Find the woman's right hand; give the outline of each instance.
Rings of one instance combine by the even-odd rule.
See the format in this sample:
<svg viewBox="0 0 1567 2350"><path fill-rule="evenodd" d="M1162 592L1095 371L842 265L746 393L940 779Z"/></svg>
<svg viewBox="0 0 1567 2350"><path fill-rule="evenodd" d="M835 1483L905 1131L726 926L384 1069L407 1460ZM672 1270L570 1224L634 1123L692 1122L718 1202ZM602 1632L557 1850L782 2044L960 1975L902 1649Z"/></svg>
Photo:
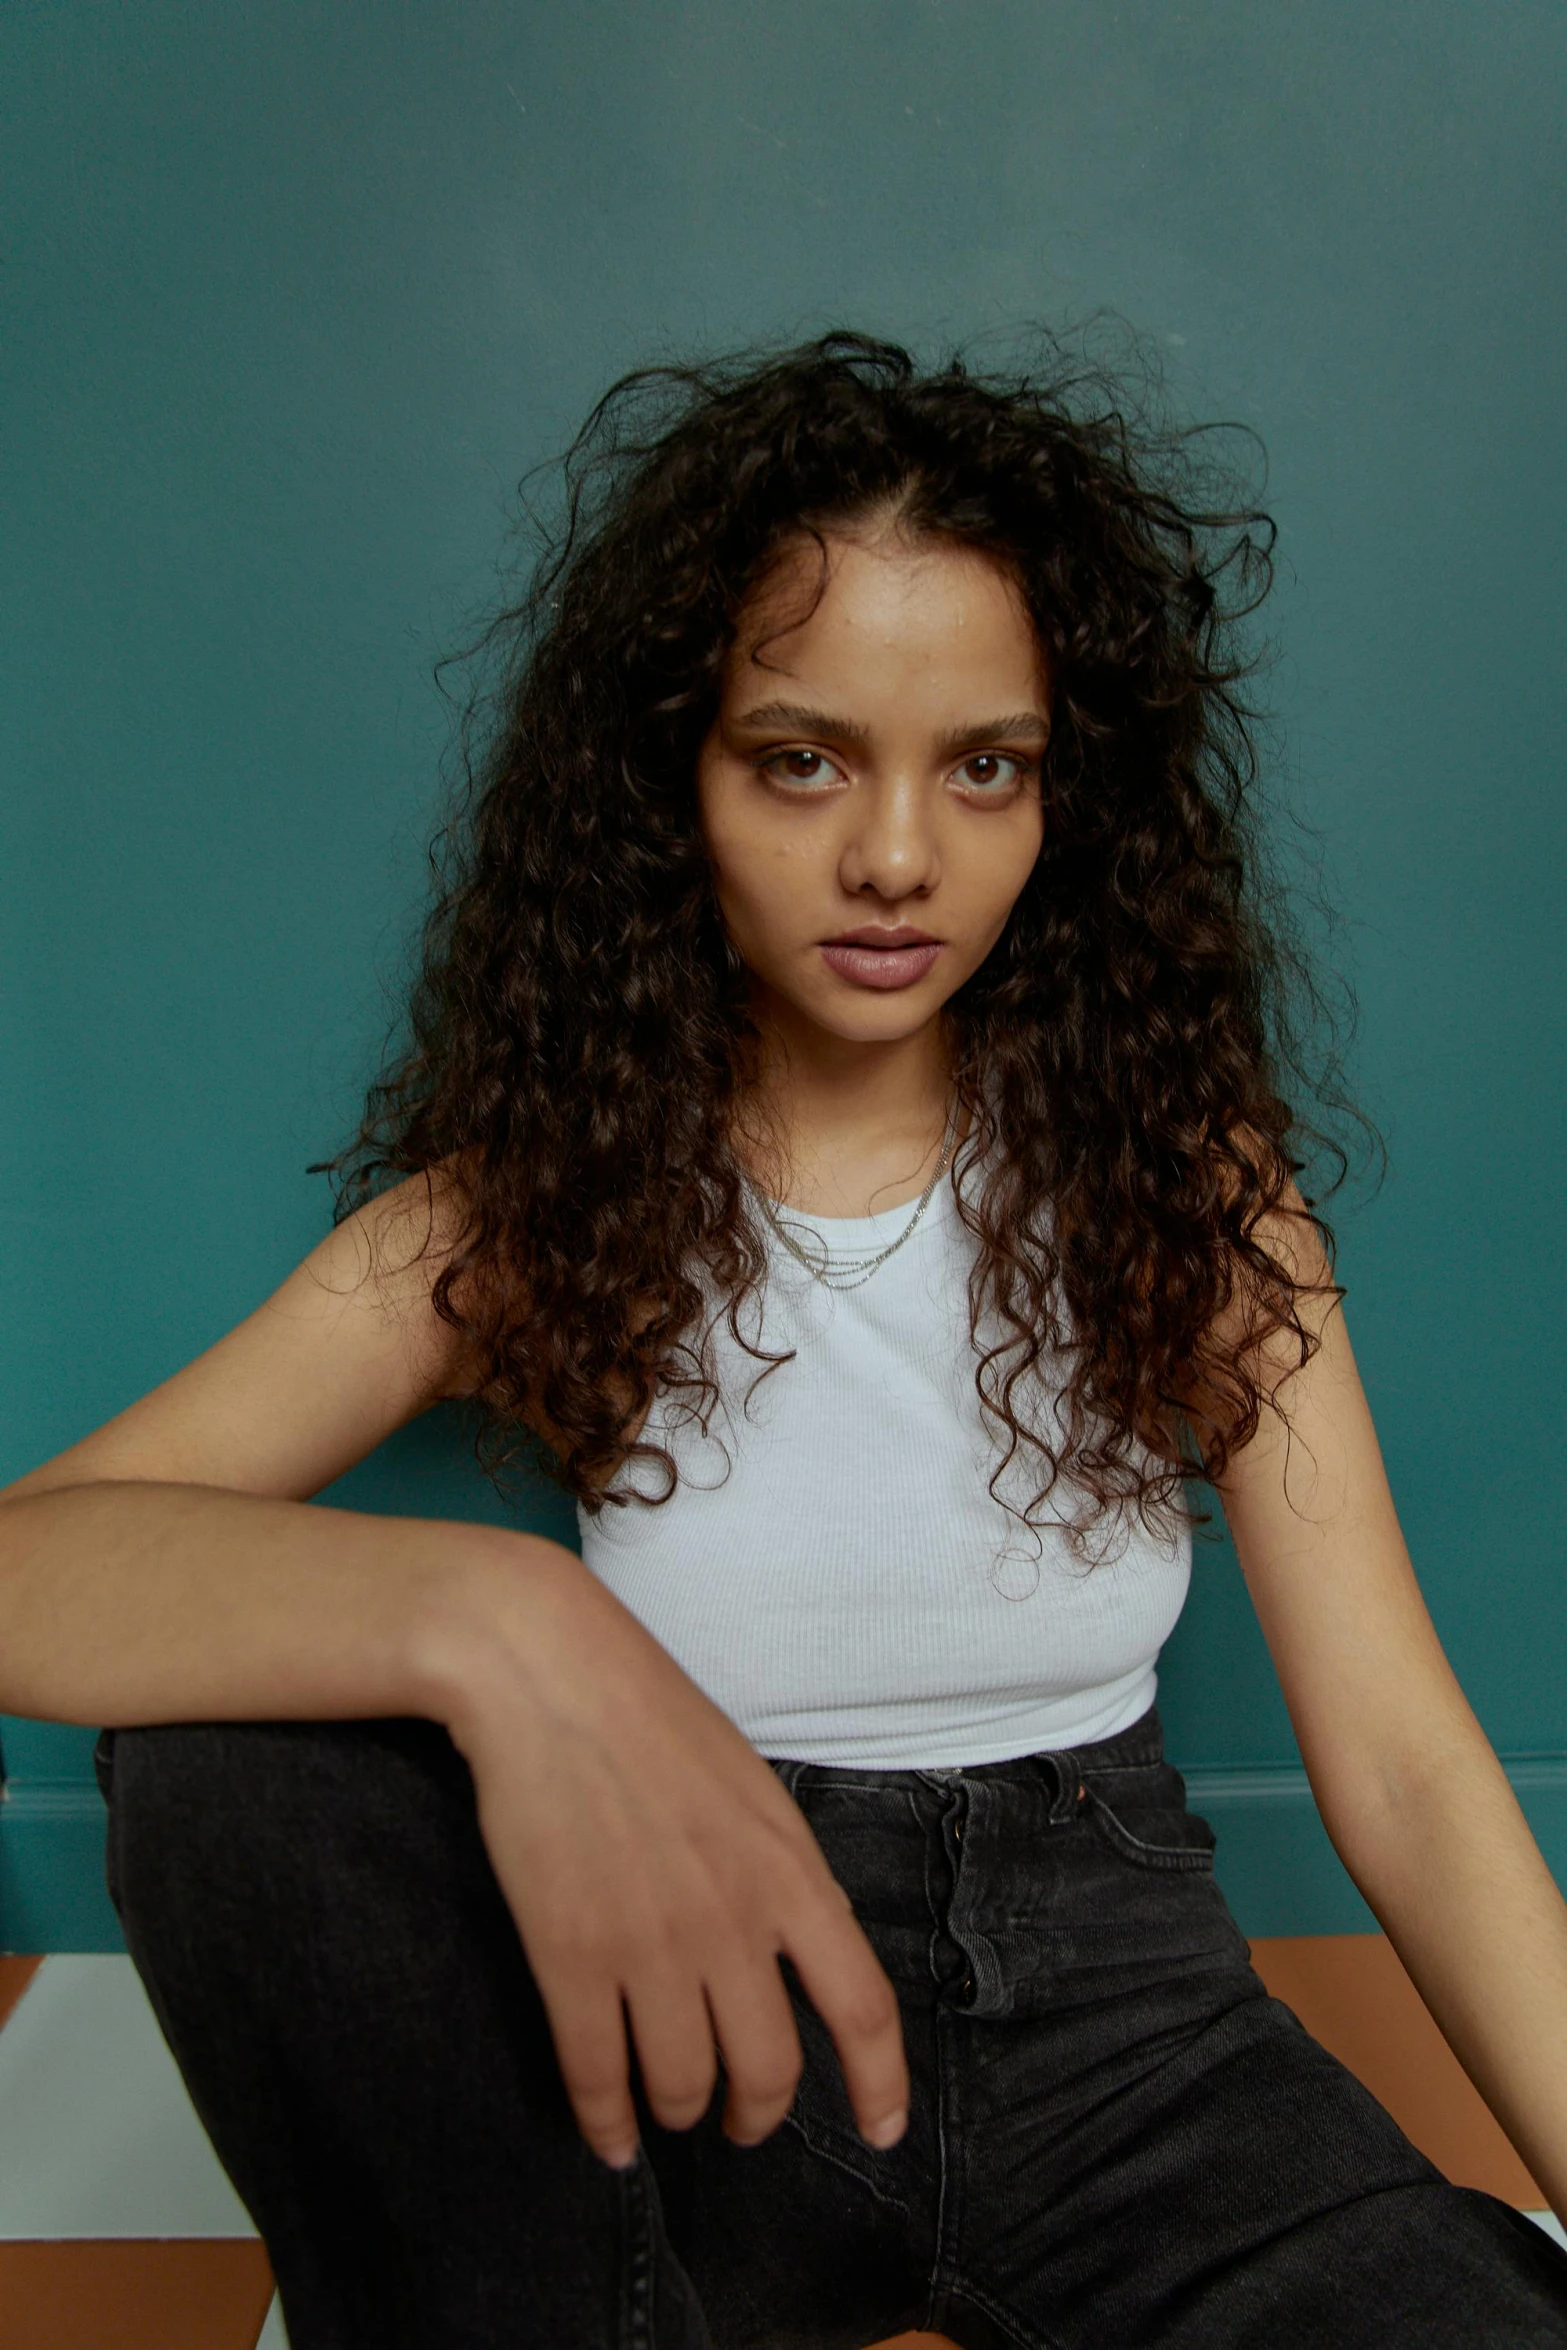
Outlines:
<svg viewBox="0 0 1567 2350"><path fill-rule="evenodd" d="M676 2128L706 2111L721 2050L730 2085L725 2125L737 2139L761 2138L788 2112L802 2059L778 1957L787 1954L836 2041L856 2116L869 2137L895 2138L908 2087L896 1998L798 1810L766 1763L573 1553L552 1541L468 1522L373 1516L311 1501L439 1397L471 1393L476 1375L429 1297L454 1229L442 1191L412 1177L334 1228L258 1309L175 1376L0 1493L0 1709L84 1724L381 1717L423 1712L445 1723L473 1770L486 1845L544 1997L568 2088L587 2140L613 2162L635 2149L624 2006L654 2114Z"/></svg>
<svg viewBox="0 0 1567 2350"><path fill-rule="evenodd" d="M629 2081L628 2019L647 2101L658 2122L675 2130L695 2123L711 2105L720 2054L728 2083L723 2127L740 2144L765 2138L790 2111L803 2059L778 1957L786 1954L834 2040L857 2123L871 2145L892 2145L906 2127L908 2077L897 1997L799 1810L766 1762L623 1606L564 1547L529 1537L504 1537L500 1556L477 1571L430 1653L438 1710L473 1772L482 1834L547 2010L566 2088L586 2142L616 2167L634 2160L639 2135Z"/></svg>

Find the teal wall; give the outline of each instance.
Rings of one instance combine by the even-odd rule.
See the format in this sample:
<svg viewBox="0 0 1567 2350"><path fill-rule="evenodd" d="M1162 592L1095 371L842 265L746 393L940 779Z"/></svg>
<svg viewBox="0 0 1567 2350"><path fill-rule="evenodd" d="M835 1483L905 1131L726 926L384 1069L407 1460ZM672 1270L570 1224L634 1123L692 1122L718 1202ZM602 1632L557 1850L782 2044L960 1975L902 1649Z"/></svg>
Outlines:
<svg viewBox="0 0 1567 2350"><path fill-rule="evenodd" d="M65 1446L207 1345L268 1292L325 1228L327 1189L302 1169L336 1143L356 1101L420 896L445 720L429 667L489 597L516 475L556 447L609 376L645 355L848 322L932 341L1109 304L1154 337L1191 406L1256 423L1268 441L1283 560L1274 681L1294 801L1321 834L1363 1012L1355 1083L1391 1141L1392 1179L1340 1213L1348 1313L1410 1543L1442 1634L1560 1869L1567 1868L1567 1609L1562 1606L1562 849L1562 144L1567 24L1558 0L1191 0L741 0L327 5L13 4L0 20L8 497L0 943L5 979L1 1478ZM1205 1553L1164 1684L1171 1741L1221 1828L1224 1878L1251 1931L1321 1931L1369 1922L1315 1827L1282 1706L1227 1549ZM83 1732L6 1724L0 1940L19 1948L111 1941ZM480 1511L487 1499L439 1416L408 1432L341 1489L356 1506Z"/></svg>

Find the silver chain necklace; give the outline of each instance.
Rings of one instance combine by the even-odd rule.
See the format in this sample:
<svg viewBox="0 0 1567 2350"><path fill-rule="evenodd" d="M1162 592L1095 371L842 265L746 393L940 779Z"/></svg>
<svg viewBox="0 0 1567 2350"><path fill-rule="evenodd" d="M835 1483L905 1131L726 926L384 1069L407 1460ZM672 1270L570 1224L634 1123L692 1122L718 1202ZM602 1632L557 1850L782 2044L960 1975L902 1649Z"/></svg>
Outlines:
<svg viewBox="0 0 1567 2350"><path fill-rule="evenodd" d="M815 1252L810 1254L797 1243L771 1203L759 1189L755 1192L768 1222L782 1245L822 1287L837 1292L859 1287L908 1241L920 1223L940 1181L951 1161L956 1140L957 1108L955 1101L948 1117L938 1163L907 1224L889 1245L872 1255L836 1256L818 1233L810 1232Z"/></svg>

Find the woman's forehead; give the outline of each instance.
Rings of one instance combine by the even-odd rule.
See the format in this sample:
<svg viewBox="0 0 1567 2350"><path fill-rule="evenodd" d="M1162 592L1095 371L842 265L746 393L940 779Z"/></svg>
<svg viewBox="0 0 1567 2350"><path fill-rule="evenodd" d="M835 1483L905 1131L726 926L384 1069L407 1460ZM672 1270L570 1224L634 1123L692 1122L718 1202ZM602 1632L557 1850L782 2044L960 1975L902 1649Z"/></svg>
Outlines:
<svg viewBox="0 0 1567 2350"><path fill-rule="evenodd" d="M977 548L883 528L878 531L833 533L788 543L741 613L725 672L726 708L746 697L799 699L787 685L829 681L841 689L949 685L953 691L1005 690L1004 707L1049 702L1044 659L1025 599L1012 572L998 559Z"/></svg>

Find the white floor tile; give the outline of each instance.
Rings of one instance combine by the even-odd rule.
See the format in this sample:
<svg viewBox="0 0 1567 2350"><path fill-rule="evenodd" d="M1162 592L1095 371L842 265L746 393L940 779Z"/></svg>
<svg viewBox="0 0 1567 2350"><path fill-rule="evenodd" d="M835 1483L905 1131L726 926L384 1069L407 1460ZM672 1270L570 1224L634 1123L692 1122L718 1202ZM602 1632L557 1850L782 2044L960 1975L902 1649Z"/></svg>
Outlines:
<svg viewBox="0 0 1567 2350"><path fill-rule="evenodd" d="M274 2297L261 2333L254 2350L289 2350L288 2342L279 2301Z"/></svg>
<svg viewBox="0 0 1567 2350"><path fill-rule="evenodd" d="M55 1955L44 1961L0 2035L0 2240L141 2237L247 2238L256 2232L212 2152L129 1959L113 1955Z"/></svg>

